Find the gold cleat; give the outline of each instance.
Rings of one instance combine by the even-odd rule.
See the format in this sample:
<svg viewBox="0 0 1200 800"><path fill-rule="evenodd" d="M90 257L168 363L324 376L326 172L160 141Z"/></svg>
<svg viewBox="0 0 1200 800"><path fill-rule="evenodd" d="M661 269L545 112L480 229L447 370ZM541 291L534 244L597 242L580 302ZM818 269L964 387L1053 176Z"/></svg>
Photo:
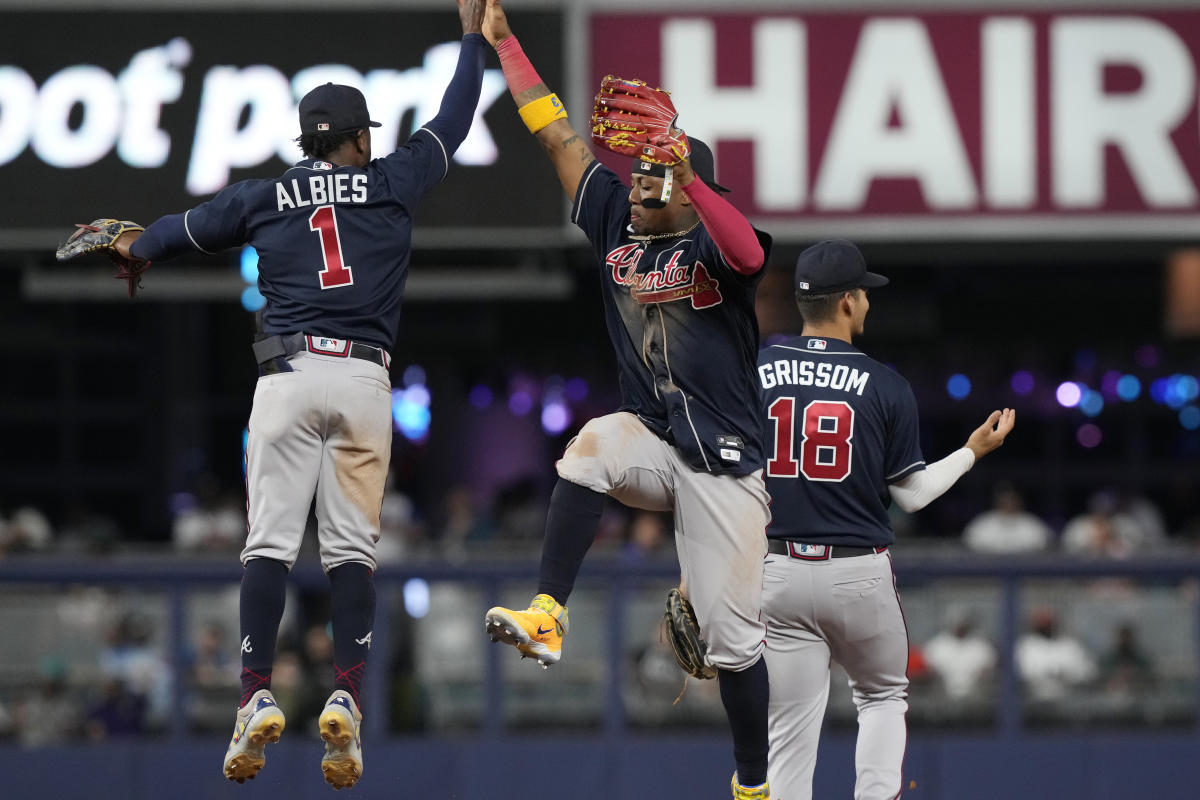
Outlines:
<svg viewBox="0 0 1200 800"><path fill-rule="evenodd" d="M523 611L518 611L501 607L493 607L485 614L485 627L492 640L515 646L526 657L535 658L544 669L558 662L561 656L562 640L568 629L568 610L547 594L538 594L533 600L529 608Z"/></svg>

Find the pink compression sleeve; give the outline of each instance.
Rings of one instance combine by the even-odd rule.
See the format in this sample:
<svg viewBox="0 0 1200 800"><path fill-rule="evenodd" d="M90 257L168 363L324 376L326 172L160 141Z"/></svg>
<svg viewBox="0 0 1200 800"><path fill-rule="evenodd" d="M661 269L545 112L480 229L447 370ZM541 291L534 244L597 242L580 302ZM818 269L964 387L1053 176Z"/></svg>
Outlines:
<svg viewBox="0 0 1200 800"><path fill-rule="evenodd" d="M697 176L683 190L691 201L705 227L729 265L740 274L752 275L763 267L764 251L751 225L742 214Z"/></svg>
<svg viewBox="0 0 1200 800"><path fill-rule="evenodd" d="M515 98L517 94L543 82L525 54L516 37L511 35L499 43L496 48L504 75L511 93Z"/></svg>

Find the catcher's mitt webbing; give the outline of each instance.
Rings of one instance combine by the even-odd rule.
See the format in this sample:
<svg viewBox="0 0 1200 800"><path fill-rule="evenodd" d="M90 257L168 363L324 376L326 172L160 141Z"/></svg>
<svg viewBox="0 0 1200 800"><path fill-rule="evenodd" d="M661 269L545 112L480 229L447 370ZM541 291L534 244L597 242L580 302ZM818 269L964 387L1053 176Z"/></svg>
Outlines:
<svg viewBox="0 0 1200 800"><path fill-rule="evenodd" d="M519 108L518 112L531 134L535 134L556 120L568 118L567 112L557 95L553 93L534 100Z"/></svg>

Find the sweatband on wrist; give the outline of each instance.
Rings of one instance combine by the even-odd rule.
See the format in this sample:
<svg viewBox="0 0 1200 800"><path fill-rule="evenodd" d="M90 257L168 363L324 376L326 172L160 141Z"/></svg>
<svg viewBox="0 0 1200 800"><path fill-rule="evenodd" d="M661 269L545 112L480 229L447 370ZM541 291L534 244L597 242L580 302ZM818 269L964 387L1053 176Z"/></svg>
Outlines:
<svg viewBox="0 0 1200 800"><path fill-rule="evenodd" d="M516 37L511 35L497 44L496 48L502 70L511 93L515 97L520 93L543 82L525 54Z"/></svg>
<svg viewBox="0 0 1200 800"><path fill-rule="evenodd" d="M518 111L522 119L531 133L536 133L558 119L565 119L568 115L557 95L552 93L534 100L519 108Z"/></svg>

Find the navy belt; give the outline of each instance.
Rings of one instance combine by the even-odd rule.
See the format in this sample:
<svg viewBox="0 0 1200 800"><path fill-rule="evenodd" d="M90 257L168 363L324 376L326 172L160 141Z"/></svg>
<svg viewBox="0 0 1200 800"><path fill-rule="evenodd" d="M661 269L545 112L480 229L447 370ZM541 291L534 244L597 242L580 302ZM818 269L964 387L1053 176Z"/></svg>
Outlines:
<svg viewBox="0 0 1200 800"><path fill-rule="evenodd" d="M301 351L305 351L321 355L336 357L353 357L371 362L390 370L390 359L386 351L379 347L349 340L302 333L293 334L269 336L253 344L253 348L257 363L261 365L278 358L285 358Z"/></svg>
<svg viewBox="0 0 1200 800"><path fill-rule="evenodd" d="M887 546L875 547L865 547L813 544L790 540L773 538L768 540L768 552L788 556L792 558L809 561L824 561L833 558L855 557L880 553L887 551Z"/></svg>

